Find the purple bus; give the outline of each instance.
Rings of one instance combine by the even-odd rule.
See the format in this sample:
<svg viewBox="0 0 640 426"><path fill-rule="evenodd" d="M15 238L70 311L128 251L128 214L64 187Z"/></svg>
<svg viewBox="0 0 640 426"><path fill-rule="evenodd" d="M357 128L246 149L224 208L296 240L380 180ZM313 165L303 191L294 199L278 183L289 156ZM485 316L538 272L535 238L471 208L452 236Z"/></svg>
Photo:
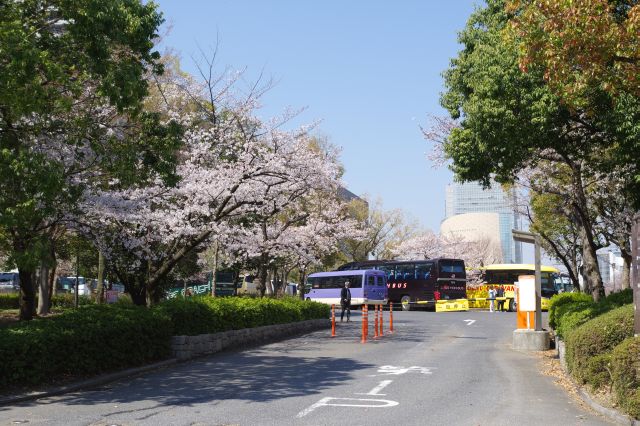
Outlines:
<svg viewBox="0 0 640 426"><path fill-rule="evenodd" d="M388 299L388 291L385 272L376 270L351 270L345 271L322 272L310 274L307 279L307 284L305 287L306 299L328 304L340 305L340 294L345 282L349 281L350 285L351 299L351 305L355 306L365 304L386 304Z"/></svg>

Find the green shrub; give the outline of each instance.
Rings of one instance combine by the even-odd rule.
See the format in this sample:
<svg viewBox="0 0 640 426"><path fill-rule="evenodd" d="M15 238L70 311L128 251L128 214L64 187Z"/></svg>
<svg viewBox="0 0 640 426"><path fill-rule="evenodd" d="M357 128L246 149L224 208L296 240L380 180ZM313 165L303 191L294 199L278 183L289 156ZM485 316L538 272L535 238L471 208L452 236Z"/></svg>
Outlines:
<svg viewBox="0 0 640 426"><path fill-rule="evenodd" d="M92 305L75 310L69 310L50 318L35 320L0 329L0 358L4 364L0 372L0 388L45 383L63 378L91 375L106 371L140 365L168 357L170 353L170 340L172 329L169 319L160 312L142 307L121 307Z"/></svg>
<svg viewBox="0 0 640 426"><path fill-rule="evenodd" d="M171 318L176 335L194 335L283 323L287 323L320 318L328 318L330 309L328 305L291 298L280 299L260 298L210 297L177 298L166 301L156 308Z"/></svg>
<svg viewBox="0 0 640 426"><path fill-rule="evenodd" d="M597 304L590 302L575 302L577 303L568 304L558 307L557 312L558 316L556 322L557 324L556 333L561 339L566 339L570 332L586 322L600 314L600 310Z"/></svg>
<svg viewBox="0 0 640 426"><path fill-rule="evenodd" d="M55 310L61 310L75 307L74 306L74 294L70 293L64 293L51 297L51 308ZM0 294L0 309L19 309L19 293L12 293L10 294ZM86 296L79 296L79 304L80 306L92 304L94 303L90 297ZM38 298L36 295L36 305Z"/></svg>
<svg viewBox="0 0 640 426"><path fill-rule="evenodd" d="M52 296L51 301L51 310L60 310L71 309L75 307L75 295L72 293L63 293ZM78 298L78 302L79 306L84 306L94 304L94 302L89 296L79 295Z"/></svg>
<svg viewBox="0 0 640 426"><path fill-rule="evenodd" d="M19 293L6 293L4 294L0 294L0 309L19 309Z"/></svg>
<svg viewBox="0 0 640 426"><path fill-rule="evenodd" d="M569 332L590 319L616 308L633 302L633 295L631 289L627 289L622 291L611 294L597 303L593 302L591 296L583 293L565 293L552 297L552 306L549 313L549 325L556 330L556 334L565 340Z"/></svg>
<svg viewBox="0 0 640 426"><path fill-rule="evenodd" d="M549 324L551 328L556 329L558 325L557 318L560 316L558 310L559 309L568 305L576 303L584 302L584 303L594 301L590 295L583 293L560 293L552 297L550 301L550 306L548 312Z"/></svg>
<svg viewBox="0 0 640 426"><path fill-rule="evenodd" d="M610 368L611 356L611 352L607 351L587 359L586 362L584 376L588 378L588 382L592 389L598 389L611 383L611 372Z"/></svg>
<svg viewBox="0 0 640 426"><path fill-rule="evenodd" d="M640 337L632 337L624 341L613 350L611 357L611 365L613 386L613 390L618 404L626 413L636 418L640 418Z"/></svg>
<svg viewBox="0 0 640 426"><path fill-rule="evenodd" d="M586 322L571 332L566 339L566 359L569 370L580 383L587 383L596 388L610 382L610 375L608 369L607 355L619 344L625 339L633 335L633 305L626 305L610 311Z"/></svg>
<svg viewBox="0 0 640 426"><path fill-rule="evenodd" d="M603 299L601 303L603 303L612 307L617 307L633 303L633 293L632 289L626 289L613 293L609 294L608 296Z"/></svg>

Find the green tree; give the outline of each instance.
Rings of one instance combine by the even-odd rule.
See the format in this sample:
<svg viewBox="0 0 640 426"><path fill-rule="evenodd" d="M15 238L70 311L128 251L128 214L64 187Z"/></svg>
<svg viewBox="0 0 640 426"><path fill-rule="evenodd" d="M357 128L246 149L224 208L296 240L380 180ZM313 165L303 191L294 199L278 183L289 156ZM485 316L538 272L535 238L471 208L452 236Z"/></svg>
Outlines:
<svg viewBox="0 0 640 426"><path fill-rule="evenodd" d="M512 33L519 41L521 68L526 71L531 67L542 66L545 71L544 75L554 92L569 104L579 107L588 107L592 100L592 95L601 89L614 96L624 92L640 97L640 85L638 79L640 75L640 5L637 0L514 0L508 5L517 14L511 22Z"/></svg>
<svg viewBox="0 0 640 426"><path fill-rule="evenodd" d="M34 308L33 272L50 249L47 230L61 221L82 193L79 176L86 178L88 169L95 180L117 176L125 182L139 177L138 173L146 166L169 167L155 149L165 147L174 130L158 126L157 116L140 113L140 101L147 93L146 72L161 72L162 68L158 63L159 54L153 51L153 39L162 19L153 2L142 3L138 0L26 0L0 2L0 163L0 226L3 230L3 246L9 249L11 261L19 267L21 283L21 319L32 319Z"/></svg>
<svg viewBox="0 0 640 426"><path fill-rule="evenodd" d="M446 92L442 95L441 103L460 125L452 130L444 145L444 153L454 161L451 167L459 179L466 181L479 181L488 185L492 176L500 183L513 182L523 169L534 167L541 161L549 162L557 167L565 167L570 178L564 195L572 195L568 201L573 211L572 216L579 232L586 278L596 300L605 293L597 264L598 232L589 208L586 177L592 177L591 170L605 171L619 169L622 164L637 169L637 161L627 148L638 143L640 128L636 124L640 115L639 99L628 96L619 97L615 103L602 91L600 103L594 105L595 114L569 107L551 90L544 77L544 69L534 67L525 73L520 69L518 44L507 35L509 19L513 18L502 0L488 0L486 6L473 13L459 37L463 49L445 73ZM635 186L631 172L626 183L627 189Z"/></svg>

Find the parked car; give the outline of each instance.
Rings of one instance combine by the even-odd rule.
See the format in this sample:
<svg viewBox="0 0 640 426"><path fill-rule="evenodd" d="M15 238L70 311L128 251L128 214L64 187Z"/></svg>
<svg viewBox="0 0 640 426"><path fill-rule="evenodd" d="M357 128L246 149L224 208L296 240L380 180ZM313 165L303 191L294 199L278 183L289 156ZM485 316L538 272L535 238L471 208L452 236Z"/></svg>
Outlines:
<svg viewBox="0 0 640 426"><path fill-rule="evenodd" d="M19 274L15 270L10 272L0 272L0 292L6 293L11 292L19 291L20 282L19 279Z"/></svg>

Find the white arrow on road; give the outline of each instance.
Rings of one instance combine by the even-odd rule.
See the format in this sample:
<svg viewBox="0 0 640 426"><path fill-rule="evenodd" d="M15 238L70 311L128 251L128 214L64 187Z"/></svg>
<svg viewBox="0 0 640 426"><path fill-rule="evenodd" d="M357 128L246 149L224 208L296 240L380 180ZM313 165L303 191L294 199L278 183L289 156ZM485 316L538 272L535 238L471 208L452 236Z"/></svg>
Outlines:
<svg viewBox="0 0 640 426"><path fill-rule="evenodd" d="M472 325L476 320L467 319L463 321L467 322L467 325Z"/></svg>

